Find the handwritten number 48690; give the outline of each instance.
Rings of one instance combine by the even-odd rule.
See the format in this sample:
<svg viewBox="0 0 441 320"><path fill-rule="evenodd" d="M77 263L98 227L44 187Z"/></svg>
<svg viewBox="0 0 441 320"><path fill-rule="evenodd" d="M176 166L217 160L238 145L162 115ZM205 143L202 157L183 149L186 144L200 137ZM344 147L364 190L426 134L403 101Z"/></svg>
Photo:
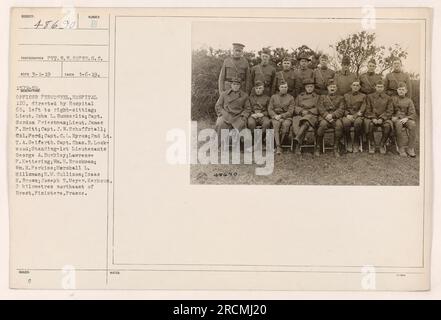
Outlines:
<svg viewBox="0 0 441 320"><path fill-rule="evenodd" d="M42 21L41 19L36 23L34 24L34 28L37 29L72 29L76 28L76 19L75 21L65 20L59 21L61 20L48 20Z"/></svg>
<svg viewBox="0 0 441 320"><path fill-rule="evenodd" d="M236 172L216 172L215 174L214 172L214 177L235 177L239 174Z"/></svg>

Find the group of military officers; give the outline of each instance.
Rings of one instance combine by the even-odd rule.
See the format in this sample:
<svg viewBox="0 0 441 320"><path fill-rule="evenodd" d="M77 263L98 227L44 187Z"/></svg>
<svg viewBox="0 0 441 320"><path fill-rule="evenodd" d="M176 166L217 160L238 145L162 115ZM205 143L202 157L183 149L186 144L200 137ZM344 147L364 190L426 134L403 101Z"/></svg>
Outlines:
<svg viewBox="0 0 441 320"><path fill-rule="evenodd" d="M303 141L307 132L313 130L317 140L314 154L319 157L325 132L329 128L334 129L335 138L334 149L335 156L339 157L341 152L340 140L345 137L346 145L346 152L359 152L362 138L369 140L369 153L375 153L377 148L381 154L386 154L386 143L390 135L395 132L400 156L415 157L416 123L416 111L411 96L411 84L409 75L402 71L402 63L398 58L393 61L392 71L383 79L381 75L375 73L376 61L372 59L368 64L368 71L359 77L350 71L350 58L344 55L341 62L342 69L336 72L328 67L328 58L325 54L319 58L320 63L315 69L310 66L311 59L306 55L299 55L299 68L293 71L291 58L285 57L282 62L282 70L277 72L274 66L270 64L271 53L267 48L260 52L261 63L250 68L248 62L243 56L243 44L233 42L233 54L224 61L219 77L219 88L220 96L215 106L217 116L216 129L219 135L222 129L233 129L241 130L248 127L252 132L258 126L264 130L274 128L276 153L282 153L282 143L292 129L296 155L300 154ZM377 129L383 135L377 144L374 133ZM408 134L408 146L403 146ZM352 127L354 132L353 140L351 136Z"/></svg>

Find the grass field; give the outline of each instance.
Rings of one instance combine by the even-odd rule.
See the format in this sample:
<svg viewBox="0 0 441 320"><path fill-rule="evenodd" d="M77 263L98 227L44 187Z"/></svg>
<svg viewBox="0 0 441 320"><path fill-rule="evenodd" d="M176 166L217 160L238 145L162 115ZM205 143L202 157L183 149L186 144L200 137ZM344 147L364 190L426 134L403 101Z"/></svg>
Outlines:
<svg viewBox="0 0 441 320"><path fill-rule="evenodd" d="M363 153L353 154L344 154L339 158L335 158L331 150L319 157L314 157L311 149L310 153L306 151L299 157L287 149L282 155L275 155L274 172L267 176L259 176L255 174L256 164L224 165L205 165L199 164L191 165L191 183L196 184L267 184L318 185L401 185L419 185L419 151L416 158L404 158L396 154L395 146L390 146L386 155L377 154L368 154L365 149ZM214 127L214 123L198 121L198 130L209 127Z"/></svg>

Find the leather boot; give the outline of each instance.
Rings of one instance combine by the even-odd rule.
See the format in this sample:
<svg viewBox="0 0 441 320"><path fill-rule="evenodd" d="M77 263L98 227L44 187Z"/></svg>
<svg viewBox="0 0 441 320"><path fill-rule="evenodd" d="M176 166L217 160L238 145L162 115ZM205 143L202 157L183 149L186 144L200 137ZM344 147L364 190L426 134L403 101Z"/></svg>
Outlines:
<svg viewBox="0 0 441 320"><path fill-rule="evenodd" d="M340 157L339 143L337 140L334 146L334 153L335 157Z"/></svg>
<svg viewBox="0 0 441 320"><path fill-rule="evenodd" d="M407 153L405 152L405 148L403 147L399 147L399 150L398 151L400 156L403 157L407 157Z"/></svg>
<svg viewBox="0 0 441 320"><path fill-rule="evenodd" d="M346 134L346 152L351 153L353 152L353 145L351 136L350 132Z"/></svg>

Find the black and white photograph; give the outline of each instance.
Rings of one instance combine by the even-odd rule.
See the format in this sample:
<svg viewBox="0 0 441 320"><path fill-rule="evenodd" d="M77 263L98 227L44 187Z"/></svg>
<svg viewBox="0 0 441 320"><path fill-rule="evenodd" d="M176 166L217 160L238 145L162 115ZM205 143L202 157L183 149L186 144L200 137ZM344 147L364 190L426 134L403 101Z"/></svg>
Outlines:
<svg viewBox="0 0 441 320"><path fill-rule="evenodd" d="M428 6L378 6L374 3L305 5L282 8L279 3L253 7L178 7L70 7L63 11L56 7L10 7L9 16L8 78L5 128L6 176L2 231L6 236L0 267L7 293L22 297L32 291L62 291L71 298L76 290L138 296L186 294L193 298L207 296L269 298L336 291L350 291L349 296L375 291L390 297L389 291L426 291L439 282L440 256L434 255L440 243L432 234L436 227L436 175L434 154L439 151L439 102L437 89L441 74L438 60L440 44L435 10ZM209 317L217 309L192 309L181 303L167 309L167 317ZM251 306L219 309L217 316L237 311L252 317Z"/></svg>
<svg viewBox="0 0 441 320"><path fill-rule="evenodd" d="M421 76L425 66L424 25L417 21L397 20L329 19L295 19L276 21L258 21L238 18L230 21L200 21L192 24L192 53L191 116L198 133L198 164L191 164L191 183L196 184L251 184L416 186L420 180L420 155L422 146L420 114L424 108L420 94L425 79Z"/></svg>

